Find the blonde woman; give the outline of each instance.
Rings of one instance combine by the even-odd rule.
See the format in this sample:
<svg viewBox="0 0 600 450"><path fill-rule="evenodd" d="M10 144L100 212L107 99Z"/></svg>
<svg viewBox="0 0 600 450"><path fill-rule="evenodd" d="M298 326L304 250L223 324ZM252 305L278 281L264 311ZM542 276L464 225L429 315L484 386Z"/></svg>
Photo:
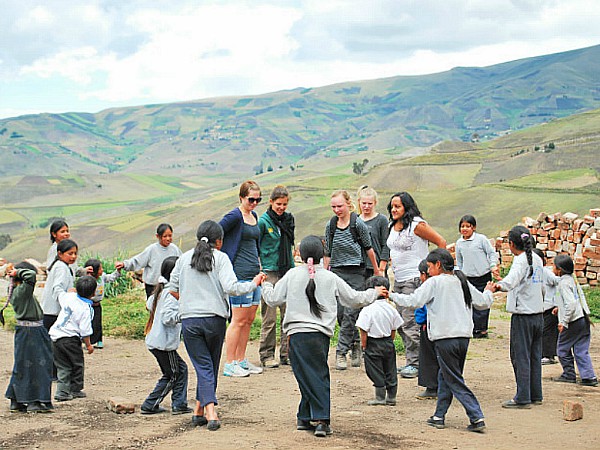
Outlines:
<svg viewBox="0 0 600 450"><path fill-rule="evenodd" d="M359 216L369 228L373 249L375 253L379 268L383 276L385 276L389 259L389 249L386 242L389 234L389 227L388 220L384 215L380 214L375 210L378 202L378 194L372 187L366 186L362 186L358 191L357 195L358 211ZM366 260L366 274L367 278L374 274L374 269L369 259Z"/></svg>
<svg viewBox="0 0 600 450"><path fill-rule="evenodd" d="M374 275L381 275L374 250L373 249L369 229L362 219L354 212L354 207L350 194L345 190L337 190L331 196L330 204L334 215L326 225L325 233L326 249L325 247L324 267L337 274L355 290L364 290L365 274L365 261L367 257L374 269ZM340 328L336 353L336 370L343 370L347 368L346 354L351 351L352 367L360 367L361 355L359 334L355 324L360 310L338 304L338 321Z"/></svg>

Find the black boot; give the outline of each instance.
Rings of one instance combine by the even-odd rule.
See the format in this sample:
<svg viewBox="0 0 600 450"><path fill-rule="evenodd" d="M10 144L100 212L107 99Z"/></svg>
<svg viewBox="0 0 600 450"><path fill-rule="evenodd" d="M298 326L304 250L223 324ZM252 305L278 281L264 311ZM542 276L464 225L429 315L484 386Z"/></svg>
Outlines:
<svg viewBox="0 0 600 450"><path fill-rule="evenodd" d="M375 399L371 400L368 401L368 405L374 406L381 405L385 405L386 403L385 394L386 396L386 391L385 387L376 387L375 390Z"/></svg>
<svg viewBox="0 0 600 450"><path fill-rule="evenodd" d="M385 401L386 405L393 406L397 405L396 404L397 385L393 386L391 386L387 388L387 396Z"/></svg>

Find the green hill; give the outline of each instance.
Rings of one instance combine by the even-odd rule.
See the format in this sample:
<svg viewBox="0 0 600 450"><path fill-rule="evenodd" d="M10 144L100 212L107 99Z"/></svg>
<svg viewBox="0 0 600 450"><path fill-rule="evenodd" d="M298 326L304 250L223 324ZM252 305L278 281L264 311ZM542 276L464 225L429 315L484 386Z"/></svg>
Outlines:
<svg viewBox="0 0 600 450"><path fill-rule="evenodd" d="M429 146L447 139L469 141L475 135L484 140L558 118L600 107L600 45L562 53L520 60L482 68L457 68L439 74L351 82L311 89L301 88L262 95L206 99L179 103L110 109L96 114L84 113L42 114L0 120L0 175L61 175L65 172L92 175L111 173L136 173L181 176L207 176L220 175L234 180L251 176L262 169L285 167L316 155L335 157L341 154L370 152L390 149L401 150L417 146Z"/></svg>
<svg viewBox="0 0 600 450"><path fill-rule="evenodd" d="M426 219L450 242L457 239L457 221L463 214L470 213L478 217L478 230L491 237L519 221L524 215L535 216L540 212L570 211L585 215L590 208L600 206L599 158L600 136L600 109L561 119L483 143L442 142L423 155L421 149L401 154L395 149L373 150L358 153L318 154L291 167L275 168L253 178L262 186L264 198L275 184L286 184L292 192L290 209L296 216L299 239L308 234L323 234L324 225L330 215L329 196L334 189L346 188L353 192L362 184L373 186L380 194L379 211L385 214L385 206L392 193L403 190L409 191L416 199ZM29 256L44 259L48 246L48 221L55 216L65 217L71 226L73 236L84 253L109 255L137 252L153 240L157 224L166 220L175 226L175 241L185 249L193 247L197 225L204 219L218 219L237 204L237 184L244 179L230 174L166 176L117 173L80 176L13 176L0 179L0 185L5 201L0 210L0 234L10 234L13 241L0 255L12 260ZM368 161L362 175L353 174L353 163ZM267 205L262 204L258 211L262 213Z"/></svg>

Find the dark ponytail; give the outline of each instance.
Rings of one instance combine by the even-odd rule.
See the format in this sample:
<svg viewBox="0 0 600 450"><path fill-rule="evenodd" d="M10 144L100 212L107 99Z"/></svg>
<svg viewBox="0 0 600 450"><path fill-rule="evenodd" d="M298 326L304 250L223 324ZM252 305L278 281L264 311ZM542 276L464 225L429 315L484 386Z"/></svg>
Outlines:
<svg viewBox="0 0 600 450"><path fill-rule="evenodd" d="M191 267L201 272L208 272L212 270L214 261L213 252L217 240L223 240L223 230L220 224L212 220L208 220L201 223L197 230L196 236L197 238L197 243L191 259Z"/></svg>
<svg viewBox="0 0 600 450"><path fill-rule="evenodd" d="M153 291L153 301L152 306L150 310L150 314L144 330L144 335L147 335L150 331L152 327L158 302L162 294L164 287L165 283L160 282L156 284L156 285ZM178 258L177 256L171 256L164 259L161 266L161 277L169 281L171 273L175 265Z"/></svg>
<svg viewBox="0 0 600 450"><path fill-rule="evenodd" d="M467 306L471 308L472 302L472 297L466 275L461 270L454 270L454 259L448 250L441 248L436 248L429 253L426 259L429 263L435 264L439 261L444 272L452 273L459 279L463 293L464 301Z"/></svg>
<svg viewBox="0 0 600 450"><path fill-rule="evenodd" d="M528 278L533 275L533 258L532 256L534 244L535 242L531 235L530 231L524 226L519 225L512 228L509 233L508 238L510 242L512 242L516 249L525 252L529 266L529 271Z"/></svg>
<svg viewBox="0 0 600 450"><path fill-rule="evenodd" d="M321 314L325 309L318 301L315 294L316 288L316 284L314 278L315 273L314 264L319 264L320 260L323 258L324 252L323 244L321 238L311 235L303 239L300 244L300 254L303 261L308 264L309 280L305 289L305 293L308 299L311 313L318 318L321 318L322 314Z"/></svg>
<svg viewBox="0 0 600 450"><path fill-rule="evenodd" d="M57 254L54 261L53 261L47 269L47 272L51 272L50 271L54 266L57 261L59 261L59 254L64 253L73 248L78 249L77 245L73 240L69 239L64 239L57 244Z"/></svg>

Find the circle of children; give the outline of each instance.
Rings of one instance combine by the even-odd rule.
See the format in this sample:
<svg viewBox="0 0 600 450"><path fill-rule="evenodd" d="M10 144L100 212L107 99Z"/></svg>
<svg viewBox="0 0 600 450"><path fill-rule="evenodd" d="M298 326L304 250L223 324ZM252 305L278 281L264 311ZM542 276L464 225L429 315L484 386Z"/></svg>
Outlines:
<svg viewBox="0 0 600 450"><path fill-rule="evenodd" d="M294 265L294 216L286 210L291 197L284 185L273 188L267 210L260 218L254 210L262 200L260 186L249 180L240 185L239 205L218 222L207 220L198 226L196 247L184 253L173 243L173 227L164 223L157 228L156 242L131 259L116 263L116 272L105 275L99 260L89 260L79 270L76 264L78 249L65 222L57 221L50 226L51 247L48 254L48 276L40 307L33 295L37 271L24 261L10 270L9 298L16 316L14 369L6 394L12 411L41 412L52 411L51 388L54 368L57 381L54 400L60 402L85 397L82 340L89 354L102 346L102 300L105 285L119 277L122 270L142 270L150 315L146 328L146 344L160 366L163 375L141 406L141 414L154 414L166 411L159 404L172 391L172 414L192 413L192 423L215 431L222 426L215 409L218 374L224 343L226 354L223 375L237 379L290 363L302 396L297 411L297 430L308 430L318 437L330 436L330 378L328 354L336 322L340 325L334 368L345 371L349 363L359 368L362 360L376 393L369 405L396 405L397 377L417 378L425 390L416 397L437 399L435 410L426 423L437 428L445 428L445 415L454 396L463 406L469 419L468 430L481 433L485 428L484 415L475 395L464 382L463 373L470 337L486 338L493 291L508 291L506 309L510 314L510 355L516 379L516 395L502 404L506 408L529 408L542 402L541 364L554 362L556 353L564 371L557 382L576 383L575 359L583 386L598 385L589 355L590 333L589 311L584 296L573 275L573 260L566 254L555 256L553 269L545 268L528 228L516 226L509 232L509 246L515 256L509 273L501 280L495 251L485 236L476 232L476 219L468 214L460 219L455 261L446 248L446 241L423 218L412 196L404 191L393 194L387 206L389 217L377 213L378 194L367 185L358 190L358 215L347 190L334 191L330 200L333 216L326 224L324 237L305 236L298 248L303 264ZM259 367L249 362L245 354L251 325L260 304L262 319ZM177 352L181 335L197 376L196 405L188 408L187 394L188 368ZM406 350L406 365L397 368L394 337L398 329ZM275 360L277 309L282 320L279 361ZM393 291L387 278L388 262L394 277ZM430 242L438 247L429 251Z"/></svg>

